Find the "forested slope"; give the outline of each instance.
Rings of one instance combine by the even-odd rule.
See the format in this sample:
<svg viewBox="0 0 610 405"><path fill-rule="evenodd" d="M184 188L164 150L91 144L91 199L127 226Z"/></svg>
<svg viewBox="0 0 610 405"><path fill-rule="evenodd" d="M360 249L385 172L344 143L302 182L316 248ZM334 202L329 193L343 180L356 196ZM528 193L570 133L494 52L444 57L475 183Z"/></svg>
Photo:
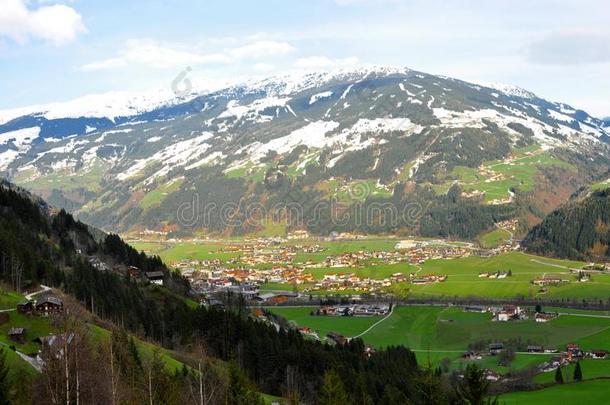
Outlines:
<svg viewBox="0 0 610 405"><path fill-rule="evenodd" d="M531 230L523 242L523 246L530 252L559 257L583 260L587 259L608 260L610 256L608 249L610 242L610 189L594 192L583 200L569 203L548 215L542 222Z"/></svg>

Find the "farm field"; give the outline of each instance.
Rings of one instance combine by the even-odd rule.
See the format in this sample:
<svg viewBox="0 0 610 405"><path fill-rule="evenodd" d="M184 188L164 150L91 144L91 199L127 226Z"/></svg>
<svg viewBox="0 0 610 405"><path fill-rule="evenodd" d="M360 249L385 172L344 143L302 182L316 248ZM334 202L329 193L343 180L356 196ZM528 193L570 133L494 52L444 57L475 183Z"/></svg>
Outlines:
<svg viewBox="0 0 610 405"><path fill-rule="evenodd" d="M160 256L166 263L170 264L182 260L211 260L218 259L225 261L232 258L239 257L240 253L232 252L219 252L223 247L227 245L227 242L192 242L176 243L154 242L135 242L130 244L138 250L143 251L148 254Z"/></svg>
<svg viewBox="0 0 610 405"><path fill-rule="evenodd" d="M415 351L419 360L437 365L444 358L451 360L451 366L459 368L468 363L459 357L468 350L469 344L480 342L486 346L489 342L519 341L523 344L536 344L559 349L572 342L580 344L583 349L610 349L610 318L599 318L564 315L548 323L537 323L532 320L504 322L492 322L490 313L468 313L457 307L425 306L400 306L395 308L392 314L381 322L382 317L361 318L357 317L326 317L309 315L313 307L270 307L269 310L301 326L307 326L317 331L322 339L329 331L337 332L349 337L360 335L377 322L377 325L361 336L365 343L378 347L402 344ZM534 354L518 353L515 359L509 367L500 366L496 357L488 356L474 362L486 368L492 369L500 373L532 367L549 359L551 354ZM610 376L610 361L600 360L591 365L591 376Z"/></svg>
<svg viewBox="0 0 610 405"><path fill-rule="evenodd" d="M585 348L610 348L610 340L605 338L610 335L610 318L594 318L565 315L546 323L537 323L533 320L502 322L492 322L490 313L476 313L464 312L461 308L455 307L427 306L399 306L394 309L392 315L362 337L366 343L379 347L401 344L416 350L446 351L450 350L463 351L467 350L469 344L478 341L503 341L514 339L550 347L559 347L571 342L579 343ZM381 317L326 317L309 315L313 307L271 307L271 311L281 315L301 326L307 326L319 331L324 335L330 330L349 336L353 336L362 332Z"/></svg>
<svg viewBox="0 0 610 405"><path fill-rule="evenodd" d="M482 235L479 239L479 242L482 248L494 248L510 240L510 236L511 236L509 232L503 229L497 229Z"/></svg>
<svg viewBox="0 0 610 405"><path fill-rule="evenodd" d="M609 384L609 380L594 380L592 381L584 381L580 383L557 385L541 390L525 392L517 392L504 395L499 398L500 403L508 405L551 405L562 404L566 405L591 403L604 404L608 402Z"/></svg>
<svg viewBox="0 0 610 405"><path fill-rule="evenodd" d="M518 296L537 296L539 288L530 282L535 279L544 276L559 275L563 278L570 279L576 279L568 273L568 267L581 268L584 263L543 258L518 252L511 252L491 257L472 256L468 258L428 260L422 266L422 274L443 274L448 276L447 282L422 285L398 285L392 290L399 295L403 294L414 296L474 296L496 298L508 298ZM593 278L592 284L580 283L572 283L555 287L550 287L547 296L554 297L587 297L591 296L606 297L610 282L610 275L600 275ZM480 278L478 274L486 272L491 273L511 270L512 276L505 279L496 279Z"/></svg>

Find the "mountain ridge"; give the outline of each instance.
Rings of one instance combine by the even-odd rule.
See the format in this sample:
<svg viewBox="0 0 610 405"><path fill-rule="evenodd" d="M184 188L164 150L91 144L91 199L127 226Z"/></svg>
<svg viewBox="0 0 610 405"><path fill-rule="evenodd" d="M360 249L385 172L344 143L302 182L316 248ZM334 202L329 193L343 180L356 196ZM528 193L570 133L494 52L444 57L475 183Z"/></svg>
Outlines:
<svg viewBox="0 0 610 405"><path fill-rule="evenodd" d="M471 205L511 204L523 197L534 201L532 185L568 177L569 193L589 182L600 180L609 159L608 134L601 121L563 103L551 103L524 90L503 86L489 87L402 68L372 67L262 79L211 92L112 123L106 128L86 128L83 134L54 138L52 127L46 130L43 141L34 136L43 132L31 127L0 133L0 168L15 182L39 192L57 206L76 210L78 215L102 228L119 231L147 228L168 231L186 230L176 218L176 208L193 198L195 192L210 205L281 202L288 189L319 202L335 198L352 203L377 200L387 202L424 195L427 203L441 198L454 183ZM187 230L193 232L229 229L218 224ZM353 189L364 188L364 195L352 199ZM270 188L270 178L282 180ZM240 226L239 232L254 231ZM551 208L561 202L552 201Z"/></svg>

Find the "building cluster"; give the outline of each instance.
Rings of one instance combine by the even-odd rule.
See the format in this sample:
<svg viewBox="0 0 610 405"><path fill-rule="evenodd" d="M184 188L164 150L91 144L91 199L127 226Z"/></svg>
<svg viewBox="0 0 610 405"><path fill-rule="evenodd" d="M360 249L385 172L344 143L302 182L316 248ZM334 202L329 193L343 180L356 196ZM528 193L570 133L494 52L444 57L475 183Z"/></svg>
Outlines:
<svg viewBox="0 0 610 405"><path fill-rule="evenodd" d="M310 315L319 316L354 316L359 317L382 316L386 316L390 311L390 306L386 305L376 305L372 304L368 305L364 304L357 304L355 305L345 305L323 306L312 311Z"/></svg>
<svg viewBox="0 0 610 405"><path fill-rule="evenodd" d="M317 280L311 290L336 291L347 291L370 292L376 292L388 287L394 283L400 282L406 280L402 273L396 273L392 276L381 279L376 279L365 277L361 277L353 273L331 273L329 274L325 274L321 280Z"/></svg>
<svg viewBox="0 0 610 405"><path fill-rule="evenodd" d="M505 322L519 320L533 319L539 323L543 323L548 322L558 317L558 313L551 313L531 311L529 312L523 308L515 305L491 306L470 305L464 307L464 312L491 313L492 315L492 321Z"/></svg>
<svg viewBox="0 0 610 405"><path fill-rule="evenodd" d="M521 307L513 305L505 305L500 308L495 307L491 308L493 316L492 320L495 321L504 322L516 320L523 320L528 319L527 313Z"/></svg>
<svg viewBox="0 0 610 405"><path fill-rule="evenodd" d="M541 287L554 286L565 284L570 282L570 280L555 276L549 276L547 277L541 277L533 280L532 282L533 284Z"/></svg>
<svg viewBox="0 0 610 405"><path fill-rule="evenodd" d="M504 279L508 277L512 276L512 272L513 271L510 270L506 271L486 272L479 273L478 277L480 278L497 279Z"/></svg>
<svg viewBox="0 0 610 405"><path fill-rule="evenodd" d="M411 282L415 284L426 284L446 281L447 275L425 275L405 274L398 272L387 277L360 277L357 271L348 270L369 267L373 272L376 265L391 265L406 263L417 265L431 259L446 259L467 257L471 255L473 248L432 240L424 241L404 240L397 243L395 251L360 251L329 255L321 260L312 260L307 258L307 254L318 254L324 252L327 248L319 244L290 244L281 238L259 238L219 246L212 254L228 254L232 257L227 259L195 260L183 260L173 263L190 282L194 293L205 294L231 289L243 284L256 284L273 283L291 285L307 285L306 291L343 291L350 290L367 293L376 293L395 283L402 282ZM316 280L314 276L316 269L329 269L322 279ZM342 269L331 275L332 269Z"/></svg>
<svg viewBox="0 0 610 405"><path fill-rule="evenodd" d="M135 266L129 266L127 267L119 265L110 265L97 256L91 256L87 259L90 265L99 271L112 272L122 275L128 275L132 280L143 281L147 281L154 284L163 285L165 277L165 273L162 271L153 271L145 272Z"/></svg>
<svg viewBox="0 0 610 405"><path fill-rule="evenodd" d="M428 275L418 275L414 273L413 272L410 276L410 282L413 284L426 284L442 282L446 281L448 277L447 275L430 274Z"/></svg>
<svg viewBox="0 0 610 405"><path fill-rule="evenodd" d="M64 309L64 304L62 300L53 296L48 295L36 300L30 300L19 303L16 307L17 312L29 316L40 316L47 317L56 314L62 313ZM27 329L23 327L13 327L8 330L7 335L10 339L21 344L25 343L26 337Z"/></svg>
<svg viewBox="0 0 610 405"><path fill-rule="evenodd" d="M531 347L537 351L534 352L554 353L556 354L549 361L542 364L538 367L540 372L549 372L554 370L585 358L592 359L606 359L610 356L608 350L603 349L586 351L580 348L579 344L569 343L562 352L547 350L549 349L544 349L540 346L533 346Z"/></svg>

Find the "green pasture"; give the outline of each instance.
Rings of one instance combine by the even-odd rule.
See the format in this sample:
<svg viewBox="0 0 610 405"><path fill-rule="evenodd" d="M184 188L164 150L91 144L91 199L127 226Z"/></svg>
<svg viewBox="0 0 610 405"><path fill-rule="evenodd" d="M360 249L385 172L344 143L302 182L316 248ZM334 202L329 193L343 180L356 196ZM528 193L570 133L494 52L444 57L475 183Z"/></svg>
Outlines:
<svg viewBox="0 0 610 405"><path fill-rule="evenodd" d="M210 242L204 242L198 243L188 242L180 243L148 242L130 242L135 249L144 251L161 257L163 261L169 264L183 260L212 260L219 259L223 261L241 256L241 252L222 252L223 247L228 243Z"/></svg>
<svg viewBox="0 0 610 405"><path fill-rule="evenodd" d="M399 306L394 309L393 314L363 336L364 341L375 346L382 347L393 345L404 345L414 350L427 351L465 351L470 343L499 341L520 340L525 344L537 344L549 347L560 348L571 342L579 343L585 348L610 349L610 340L605 338L610 335L610 318L599 318L565 315L546 323L537 323L533 320L502 322L491 321L491 314L465 312L459 307L425 306ZM268 309L302 326L307 326L324 333L332 330L348 336L357 335L379 320L374 318L346 317L323 317L310 315L313 307L274 307Z"/></svg>
<svg viewBox="0 0 610 405"><path fill-rule="evenodd" d="M503 199L509 197L509 189L515 188L521 191L530 191L535 183L535 178L539 172L539 168L554 166L574 170L574 166L554 157L548 152L543 152L534 148L524 148L517 153L517 157L512 162L504 161L493 161L485 162L483 166L487 169L502 175L503 179L493 180L482 173L479 169L461 166L454 167L447 177L446 182L434 187L437 192L446 191L454 181L458 181L461 188L466 192L477 190L485 192L485 200ZM526 154L526 152L534 152L535 154Z"/></svg>
<svg viewBox="0 0 610 405"><path fill-rule="evenodd" d="M183 181L183 178L179 178L166 183L160 185L154 189L148 192L140 201L140 206L145 209L151 208L160 205L163 200L169 195L180 190L181 185Z"/></svg>
<svg viewBox="0 0 610 405"><path fill-rule="evenodd" d="M505 243L509 241L511 236L509 232L503 229L496 229L492 231L484 234L479 238L479 242L482 247L487 249L496 247Z"/></svg>
<svg viewBox="0 0 610 405"><path fill-rule="evenodd" d="M507 394L500 397L500 403L507 405L554 405L558 404L567 405L577 405L589 403L605 404L608 403L608 396L610 392L610 381L601 379L570 384L557 385L536 391L518 392Z"/></svg>
<svg viewBox="0 0 610 405"><path fill-rule="evenodd" d="M345 336L350 337L357 335L363 332L373 324L381 319L381 317L338 317L318 316L310 315L311 311L315 310L317 307L271 307L267 309L283 317L287 320L293 322L297 325L310 327L318 333L322 340L329 331L337 332Z"/></svg>

